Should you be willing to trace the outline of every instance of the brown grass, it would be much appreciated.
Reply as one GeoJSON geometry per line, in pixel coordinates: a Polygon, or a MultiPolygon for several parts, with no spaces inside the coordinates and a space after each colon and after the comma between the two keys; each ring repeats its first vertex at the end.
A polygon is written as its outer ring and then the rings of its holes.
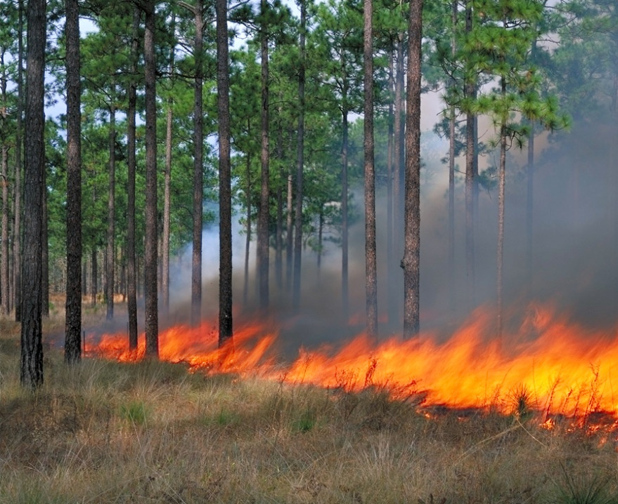
{"type": "Polygon", "coordinates": [[[18,328],[9,321],[0,321],[0,502],[5,503],[340,503],[510,503],[618,503],[616,436],[604,430],[594,433],[557,426],[553,431],[540,428],[537,415],[421,410],[411,401],[390,401],[384,391],[370,389],[357,394],[224,375],[209,377],[188,373],[182,365],[148,362],[131,365],[90,359],[73,368],[65,367],[59,349],[46,350],[44,388],[35,394],[21,390],[18,381],[19,352],[18,328]]]}

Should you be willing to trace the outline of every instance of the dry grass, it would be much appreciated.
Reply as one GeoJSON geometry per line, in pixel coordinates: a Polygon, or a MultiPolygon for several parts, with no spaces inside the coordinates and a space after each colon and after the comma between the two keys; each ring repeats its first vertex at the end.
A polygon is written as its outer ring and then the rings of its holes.
{"type": "Polygon", "coordinates": [[[47,349],[44,388],[35,394],[22,391],[18,383],[18,329],[8,321],[1,321],[0,332],[0,503],[273,503],[512,503],[618,503],[616,435],[540,428],[534,415],[506,415],[468,411],[419,411],[414,402],[391,402],[382,390],[369,390],[355,394],[227,376],[208,377],[189,373],[180,365],[150,362],[131,365],[88,359],[72,369],[64,366],[59,350],[47,349]]]}

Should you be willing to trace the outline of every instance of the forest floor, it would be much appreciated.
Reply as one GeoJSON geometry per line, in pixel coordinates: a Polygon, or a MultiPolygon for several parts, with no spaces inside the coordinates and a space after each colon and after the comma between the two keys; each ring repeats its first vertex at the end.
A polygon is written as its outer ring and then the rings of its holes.
{"type": "MultiPolygon", "coordinates": [[[[385,390],[370,389],[356,393],[224,375],[207,376],[188,372],[185,365],[156,362],[124,363],[88,358],[70,369],[63,362],[62,350],[53,346],[45,349],[45,384],[37,393],[22,390],[19,384],[19,326],[8,320],[0,320],[0,503],[9,503],[325,503],[511,503],[618,503],[618,454],[616,450],[617,432],[608,427],[584,428],[558,423],[551,428],[542,427],[538,414],[526,408],[525,397],[516,398],[518,412],[506,415],[491,411],[459,411],[446,408],[422,409],[412,400],[392,401],[385,390]]],[[[46,322],[46,332],[62,331],[63,321],[55,314],[46,322]]],[[[105,314],[89,313],[89,323],[104,319],[105,314]]]]}

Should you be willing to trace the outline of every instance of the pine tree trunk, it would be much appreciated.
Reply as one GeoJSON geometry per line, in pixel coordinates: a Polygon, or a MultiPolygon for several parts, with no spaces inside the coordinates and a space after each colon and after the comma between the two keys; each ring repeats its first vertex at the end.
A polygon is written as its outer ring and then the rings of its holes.
{"type": "Polygon", "coordinates": [[[347,326],[349,320],[349,233],[348,210],[348,165],[349,131],[348,116],[347,93],[347,86],[344,86],[344,92],[342,98],[343,103],[342,116],[342,189],[341,200],[342,222],[342,275],[341,279],[342,283],[342,319],[347,326]]]}
{"type": "Polygon", "coordinates": [[[67,277],[65,311],[65,362],[71,364],[81,361],[81,347],[82,263],[81,180],[81,104],[79,10],[78,0],[65,0],[66,12],[66,48],[67,144],[67,229],[72,230],[67,236],[67,277]]]}
{"type": "Polygon", "coordinates": [[[145,314],[146,356],[158,358],[158,303],[157,280],[157,236],[158,232],[157,219],[157,175],[156,100],[155,24],[155,4],[153,0],[146,3],[145,8],[145,32],[144,41],[146,129],[145,138],[146,160],[146,182],[145,191],[146,195],[145,222],[145,249],[144,260],[145,314]]]}
{"type": "Polygon", "coordinates": [[[9,184],[8,173],[9,147],[4,136],[4,132],[6,132],[7,108],[7,77],[4,56],[4,52],[0,56],[0,64],[4,70],[0,80],[2,103],[0,110],[0,130],[3,134],[0,158],[1,171],[2,203],[1,235],[0,252],[1,257],[0,262],[0,293],[1,297],[0,312],[3,316],[9,314],[9,248],[8,244],[9,230],[9,196],[8,192],[9,184]]]}
{"type": "MultiPolygon", "coordinates": [[[[474,242],[475,230],[474,198],[475,186],[475,158],[476,142],[475,117],[473,113],[469,111],[466,114],[466,161],[465,184],[465,248],[468,301],[470,307],[475,305],[476,290],[475,283],[475,246],[474,242]]],[[[468,99],[473,99],[476,94],[476,86],[474,80],[468,80],[465,85],[465,94],[468,99]]],[[[466,11],[466,33],[470,33],[472,29],[472,9],[470,0],[467,0],[466,11]]]]}
{"type": "MultiPolygon", "coordinates": [[[[498,337],[502,337],[503,321],[503,267],[504,245],[505,211],[506,161],[507,135],[506,124],[508,117],[504,115],[501,119],[500,132],[500,149],[499,172],[498,203],[499,210],[498,221],[497,261],[497,298],[498,320],[498,327],[497,331],[498,337]]],[[[506,96],[506,81],[503,76],[501,80],[501,92],[503,101],[506,96]]]]}
{"type": "MultiPolygon", "coordinates": [[[[394,326],[397,318],[397,312],[396,307],[399,301],[399,294],[394,287],[396,283],[396,277],[399,269],[395,252],[395,243],[396,235],[394,227],[394,213],[395,208],[393,195],[394,191],[395,158],[394,139],[394,94],[393,99],[388,102],[387,164],[387,264],[388,286],[387,295],[388,303],[387,310],[389,326],[394,326]]],[[[393,45],[389,48],[388,87],[390,96],[394,89],[395,72],[394,70],[395,46],[393,45]]]]}
{"type": "MultiPolygon", "coordinates": [[[[393,244],[393,252],[395,264],[400,263],[403,253],[404,207],[405,151],[404,147],[405,139],[405,124],[404,65],[405,54],[404,41],[404,33],[399,33],[397,47],[397,56],[395,72],[395,96],[394,119],[394,150],[393,199],[391,203],[393,216],[392,226],[393,244]]],[[[391,308],[394,318],[399,318],[401,302],[399,299],[391,308]]],[[[393,277],[393,284],[389,288],[396,292],[396,286],[401,285],[398,277],[393,277]]]]}
{"type": "Polygon", "coordinates": [[[98,282],[98,263],[97,259],[98,255],[96,247],[93,247],[91,254],[91,302],[93,307],[97,305],[98,282]]]}
{"type": "Polygon", "coordinates": [[[402,263],[404,271],[404,314],[403,335],[405,339],[418,335],[420,327],[420,172],[421,165],[420,148],[421,90],[421,52],[422,30],[422,0],[411,0],[409,19],[409,55],[407,81],[406,150],[405,205],[405,238],[404,255],[402,263]]]}
{"type": "Polygon", "coordinates": [[[6,316],[9,312],[9,257],[8,234],[9,236],[8,207],[9,203],[8,199],[8,157],[9,149],[7,145],[2,145],[1,159],[2,189],[2,214],[1,237],[1,249],[0,278],[1,306],[1,313],[6,316]]]}
{"type": "Polygon", "coordinates": [[[133,18],[131,52],[131,72],[128,91],[127,128],[127,257],[127,301],[129,336],[129,349],[136,350],[138,342],[137,305],[137,286],[135,240],[135,224],[136,214],[135,210],[136,182],[136,110],[137,94],[136,90],[137,68],[137,62],[139,46],[138,38],[139,34],[140,14],[139,8],[135,6],[133,10],[133,18]]]}
{"type": "Polygon", "coordinates": [[[297,160],[296,185],[295,224],[294,249],[294,261],[293,292],[292,299],[294,309],[299,309],[301,300],[302,244],[302,230],[303,182],[304,160],[305,98],[306,50],[306,0],[300,0],[301,17],[300,18],[300,37],[299,41],[300,59],[298,73],[299,85],[298,89],[299,103],[297,160]]]}
{"type": "MultiPolygon", "coordinates": [[[[456,133],[455,127],[456,117],[456,110],[454,105],[450,105],[449,130],[449,174],[448,207],[448,247],[449,281],[450,285],[449,292],[449,305],[451,312],[454,312],[456,305],[455,299],[456,285],[455,250],[455,149],[456,141],[455,137],[456,133]]],[[[451,57],[454,61],[456,57],[456,33],[458,1],[456,0],[452,2],[452,25],[451,48],[451,57]]],[[[453,87],[457,86],[454,77],[450,84],[453,87]]]]}
{"type": "Polygon", "coordinates": [[[249,280],[250,258],[250,247],[252,231],[252,221],[251,216],[252,212],[251,197],[252,184],[251,183],[251,158],[247,153],[246,160],[246,178],[247,182],[246,191],[247,198],[246,207],[246,236],[245,251],[244,274],[243,304],[247,307],[248,300],[249,280]]]}
{"type": "Polygon", "coordinates": [[[42,310],[42,206],[43,174],[45,167],[44,121],[44,83],[46,28],[46,2],[42,0],[29,0],[27,10],[27,66],[26,83],[28,91],[26,97],[26,125],[28,132],[25,140],[24,237],[24,259],[22,265],[22,309],[20,382],[23,387],[34,389],[40,387],[43,383],[42,310]]]}
{"type": "MultiPolygon", "coordinates": [[[[277,186],[276,232],[275,245],[275,278],[278,291],[281,292],[283,284],[283,182],[284,178],[283,159],[283,130],[281,122],[279,120],[277,142],[277,158],[280,164],[279,173],[279,180],[277,186]]],[[[282,106],[278,106],[278,116],[282,117],[282,106]]],[[[283,102],[283,97],[280,95],[279,99],[283,102]]]]}
{"type": "Polygon", "coordinates": [[[23,141],[22,137],[23,125],[23,24],[23,0],[18,0],[18,50],[17,83],[17,110],[16,133],[15,176],[14,213],[13,242],[14,277],[13,280],[14,286],[13,290],[14,294],[15,318],[15,322],[21,322],[21,294],[22,290],[21,279],[22,251],[21,253],[22,234],[21,223],[22,208],[21,204],[22,194],[22,163],[23,141]]]}
{"type": "Polygon", "coordinates": [[[269,71],[268,30],[266,19],[268,6],[266,0],[261,0],[261,8],[262,24],[260,28],[261,48],[261,83],[262,87],[261,96],[261,180],[260,203],[258,217],[258,269],[259,303],[261,309],[265,315],[269,305],[269,177],[269,71]]]}
{"type": "Polygon", "coordinates": [[[293,218],[294,214],[293,201],[293,177],[292,173],[289,173],[287,178],[286,201],[286,212],[287,210],[286,220],[286,292],[290,293],[292,289],[293,273],[293,251],[294,239],[293,218]]]}
{"type": "Polygon", "coordinates": [[[219,295],[219,347],[233,336],[233,322],[232,313],[233,303],[232,280],[232,210],[230,141],[229,76],[228,36],[227,23],[227,5],[226,0],[216,0],[217,32],[217,76],[219,131],[219,170],[220,222],[220,272],[219,295]]]}
{"type": "Polygon", "coordinates": [[[365,267],[366,313],[367,321],[366,330],[369,338],[376,338],[378,333],[377,280],[376,235],[375,204],[375,179],[374,156],[373,99],[373,7],[372,0],[364,0],[364,172],[365,232],[365,267]]]}
{"type": "Polygon", "coordinates": [[[164,196],[162,250],[162,308],[164,316],[167,316],[169,312],[169,264],[170,242],[170,226],[171,184],[172,156],[172,143],[173,139],[172,134],[173,113],[172,106],[174,101],[170,98],[168,102],[166,122],[166,155],[164,181],[164,196]]]}
{"type": "Polygon", "coordinates": [[[196,36],[194,44],[195,64],[194,97],[194,146],[193,195],[193,240],[192,263],[192,297],[191,322],[193,326],[198,326],[201,322],[202,288],[202,235],[203,213],[203,100],[202,95],[203,73],[203,5],[202,0],[197,0],[195,6],[195,22],[196,36]]]}
{"type": "Polygon", "coordinates": [[[42,234],[41,239],[41,253],[42,275],[41,283],[42,303],[42,316],[48,318],[49,316],[49,260],[48,219],[47,196],[46,173],[46,168],[44,168],[42,178],[42,217],[41,230],[42,234]]]}
{"type": "Polygon", "coordinates": [[[116,161],[115,157],[116,129],[115,122],[116,108],[114,103],[110,104],[109,143],[109,186],[108,209],[107,235],[106,254],[106,273],[105,271],[106,280],[105,284],[106,290],[105,294],[106,300],[106,319],[111,320],[114,316],[114,299],[115,253],[115,177],[116,161]]]}

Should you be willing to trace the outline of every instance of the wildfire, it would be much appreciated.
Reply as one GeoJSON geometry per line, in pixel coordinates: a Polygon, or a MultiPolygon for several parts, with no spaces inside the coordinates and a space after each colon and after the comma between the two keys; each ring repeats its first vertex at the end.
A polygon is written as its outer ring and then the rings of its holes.
{"type": "MultiPolygon", "coordinates": [[[[278,332],[263,324],[246,325],[235,332],[233,343],[218,349],[216,329],[206,322],[199,328],[176,326],[162,332],[159,337],[160,358],[167,361],[187,363],[193,370],[209,373],[237,373],[243,375],[258,375],[291,383],[303,383],[354,391],[369,387],[382,387],[396,398],[416,396],[427,406],[442,405],[454,408],[493,408],[509,413],[522,406],[543,412],[545,425],[551,429],[555,422],[552,416],[587,417],[600,412],[618,417],[618,383],[614,384],[614,377],[618,372],[618,340],[613,333],[588,330],[560,316],[550,307],[530,307],[516,330],[505,330],[501,341],[491,337],[495,315],[489,308],[479,309],[445,341],[436,334],[424,334],[407,342],[395,337],[376,343],[362,333],[340,347],[324,346],[316,350],[301,349],[295,361],[285,364],[277,355],[278,332]]],[[[141,359],[144,353],[144,343],[134,352],[129,351],[126,333],[86,338],[86,353],[127,361],[141,359]]]]}

